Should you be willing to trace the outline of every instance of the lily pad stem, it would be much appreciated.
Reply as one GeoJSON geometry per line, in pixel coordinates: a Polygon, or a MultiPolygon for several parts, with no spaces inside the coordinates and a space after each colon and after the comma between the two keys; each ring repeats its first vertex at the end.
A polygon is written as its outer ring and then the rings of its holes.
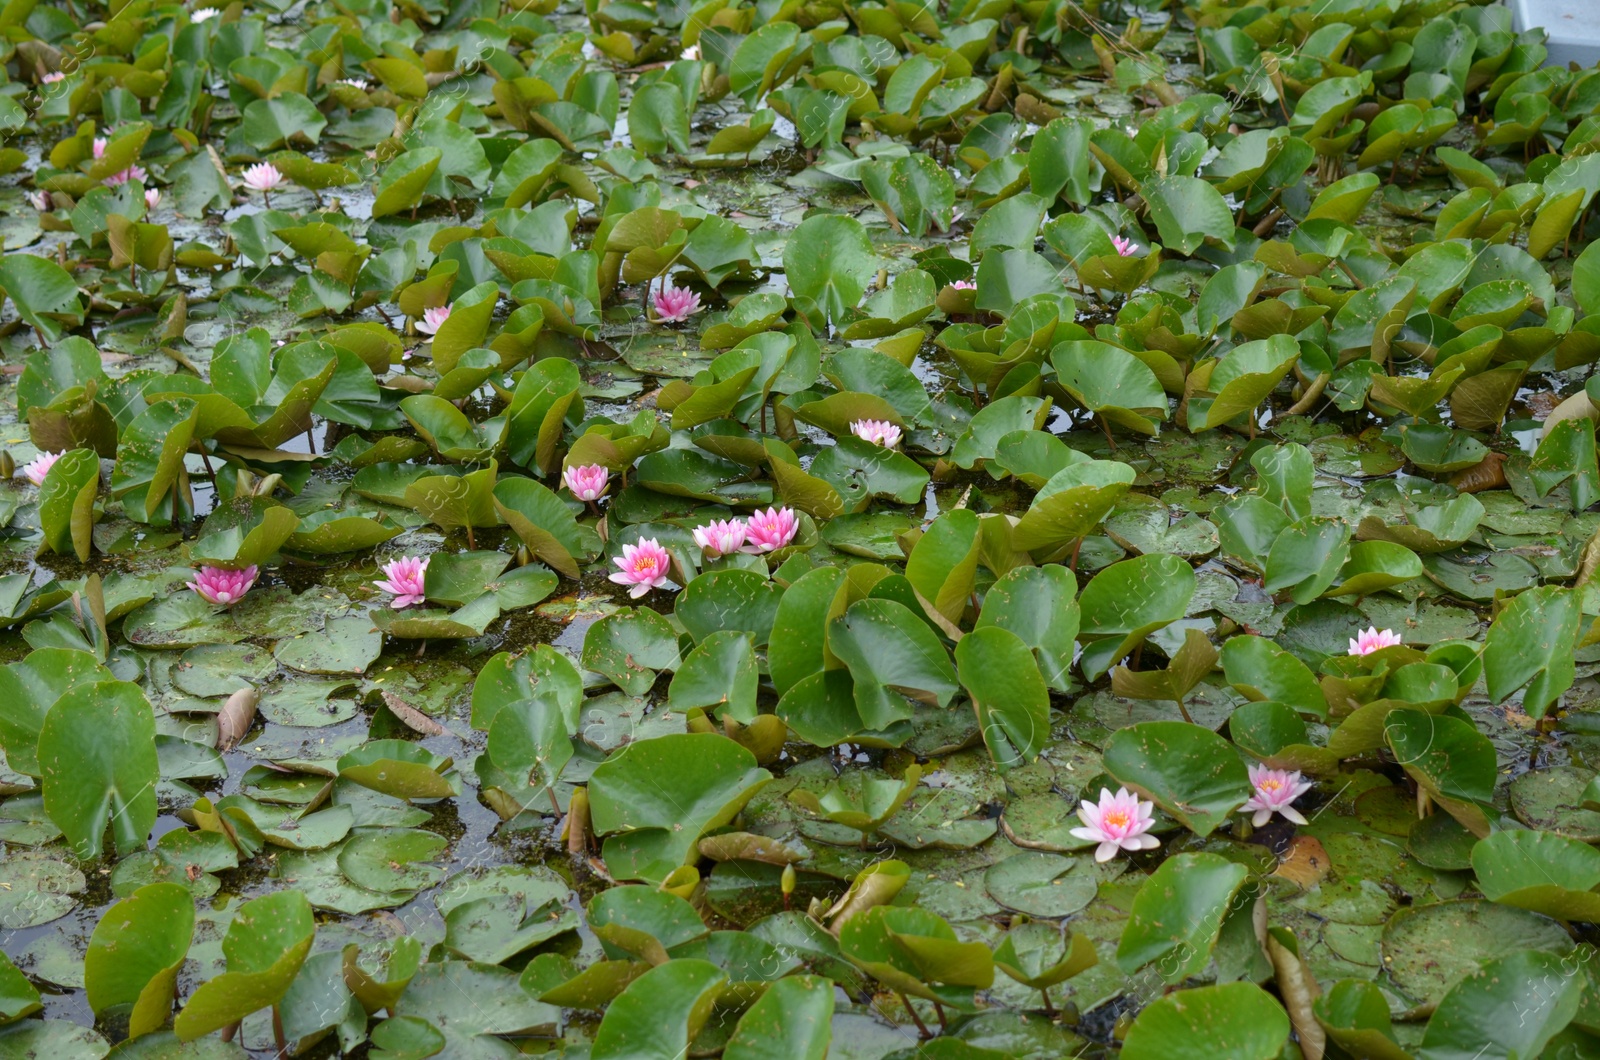
{"type": "Polygon", "coordinates": [[[925,1039],[934,1037],[915,1010],[910,999],[903,993],[898,993],[899,997],[919,1031],[921,1037],[925,1039]]]}
{"type": "Polygon", "coordinates": [[[1308,411],[1321,396],[1331,378],[1331,373],[1323,372],[1318,375],[1308,386],[1301,398],[1284,413],[1285,416],[1301,415],[1308,411]]]}

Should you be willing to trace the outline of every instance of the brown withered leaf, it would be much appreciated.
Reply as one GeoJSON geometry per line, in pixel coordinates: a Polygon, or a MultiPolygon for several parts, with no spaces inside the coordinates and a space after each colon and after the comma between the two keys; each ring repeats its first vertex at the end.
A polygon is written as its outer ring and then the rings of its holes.
{"type": "Polygon", "coordinates": [[[1478,492],[1492,489],[1505,488],[1508,484],[1503,467],[1507,456],[1497,452],[1489,452],[1479,464],[1455,473],[1449,481],[1452,486],[1463,492],[1478,492]]]}
{"type": "Polygon", "coordinates": [[[1316,886],[1328,875],[1331,867],[1331,860],[1321,842],[1312,836],[1298,835],[1292,841],[1273,874],[1287,879],[1306,889],[1316,886]]]}
{"type": "Polygon", "coordinates": [[[387,708],[408,727],[414,731],[424,735],[444,735],[449,731],[432,719],[407,703],[397,695],[385,689],[380,693],[387,708]]]}
{"type": "Polygon", "coordinates": [[[734,832],[702,839],[699,844],[701,854],[715,861],[742,860],[758,861],[780,866],[794,864],[809,856],[809,851],[792,846],[777,839],[745,832],[734,832]]]}
{"type": "Polygon", "coordinates": [[[260,697],[257,689],[246,687],[237,691],[229,697],[218,714],[218,726],[217,749],[224,752],[232,750],[247,734],[254,722],[260,697]]]}
{"type": "Polygon", "coordinates": [[[1326,1032],[1315,1016],[1314,1003],[1320,995],[1320,988],[1316,979],[1299,956],[1281,941],[1274,931],[1267,938],[1267,954],[1274,968],[1277,985],[1298,1036],[1301,1051],[1306,1060],[1323,1060],[1326,1047],[1326,1032]]]}

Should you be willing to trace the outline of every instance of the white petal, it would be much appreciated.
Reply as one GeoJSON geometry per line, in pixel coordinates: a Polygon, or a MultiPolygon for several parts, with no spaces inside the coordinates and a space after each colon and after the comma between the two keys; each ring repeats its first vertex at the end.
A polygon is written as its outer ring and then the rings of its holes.
{"type": "Polygon", "coordinates": [[[1258,828],[1267,824],[1271,817],[1273,811],[1263,808],[1256,811],[1252,820],[1253,826],[1258,828]]]}
{"type": "Polygon", "coordinates": [[[1116,854],[1119,849],[1117,843],[1110,841],[1100,843],[1095,855],[1095,860],[1102,863],[1110,860],[1116,854]]]}
{"type": "Polygon", "coordinates": [[[1283,817],[1292,822],[1299,825],[1306,825],[1310,822],[1297,810],[1291,806],[1285,806],[1279,811],[1283,817]]]}

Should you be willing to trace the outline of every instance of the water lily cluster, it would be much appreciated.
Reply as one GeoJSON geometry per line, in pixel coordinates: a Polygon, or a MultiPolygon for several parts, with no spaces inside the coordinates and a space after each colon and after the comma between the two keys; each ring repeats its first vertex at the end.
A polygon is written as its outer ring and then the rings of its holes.
{"type": "Polygon", "coordinates": [[[1575,973],[1600,914],[1600,862],[1584,817],[1600,800],[1585,719],[1596,671],[1600,388],[1600,68],[1580,69],[1502,3],[1210,0],[1170,4],[511,4],[101,5],[51,0],[6,8],[0,331],[0,553],[0,928],[0,1057],[636,1055],[1161,1058],[1600,1056],[1597,977],[1575,973]]]}

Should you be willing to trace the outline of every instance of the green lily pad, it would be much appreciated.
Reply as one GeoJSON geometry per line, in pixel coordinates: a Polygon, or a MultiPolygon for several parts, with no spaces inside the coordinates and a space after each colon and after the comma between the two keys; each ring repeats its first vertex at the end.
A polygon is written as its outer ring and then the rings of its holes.
{"type": "Polygon", "coordinates": [[[1572,948],[1572,940],[1558,924],[1537,914],[1484,901],[1462,900],[1410,908],[1398,912],[1386,926],[1383,938],[1384,964],[1395,987],[1419,1003],[1439,1002],[1454,984],[1476,971],[1482,962],[1522,950],[1538,950],[1562,955],[1572,948]]]}
{"type": "Polygon", "coordinates": [[[1100,883],[1106,874],[1098,870],[1091,861],[1042,852],[1026,852],[1012,855],[990,867],[985,874],[985,884],[991,896],[1004,907],[1030,916],[1056,918],[1069,916],[1082,910],[1094,897],[1100,883]]]}
{"type": "Polygon", "coordinates": [[[360,675],[376,660],[382,649],[382,635],[368,619],[359,617],[329,618],[318,634],[305,634],[279,641],[274,650],[275,658],[284,665],[304,673],[341,675],[345,674],[360,675]]]}

